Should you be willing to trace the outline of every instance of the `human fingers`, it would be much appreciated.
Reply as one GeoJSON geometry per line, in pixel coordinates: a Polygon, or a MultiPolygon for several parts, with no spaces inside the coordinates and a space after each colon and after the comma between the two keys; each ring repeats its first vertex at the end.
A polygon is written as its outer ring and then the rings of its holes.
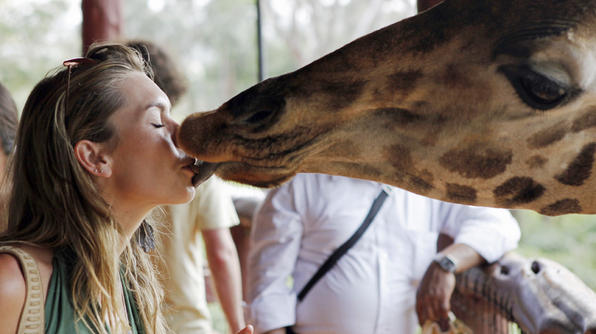
{"type": "Polygon", "coordinates": [[[252,334],[254,333],[254,329],[252,325],[247,325],[244,329],[240,330],[237,334],[252,334]]]}
{"type": "Polygon", "coordinates": [[[451,326],[450,327],[450,322],[448,318],[443,318],[445,319],[439,319],[437,322],[442,332],[448,332],[451,326]]]}
{"type": "Polygon", "coordinates": [[[434,297],[432,303],[432,314],[434,315],[433,320],[448,319],[448,314],[450,310],[450,296],[442,293],[432,297],[434,297]]]}
{"type": "Polygon", "coordinates": [[[418,319],[420,326],[423,326],[427,318],[425,310],[421,303],[417,295],[416,303],[415,307],[418,319]]]}
{"type": "Polygon", "coordinates": [[[423,326],[426,321],[428,320],[435,321],[434,315],[433,308],[433,300],[430,294],[426,291],[418,294],[416,305],[416,309],[419,320],[420,325],[423,326]]]}

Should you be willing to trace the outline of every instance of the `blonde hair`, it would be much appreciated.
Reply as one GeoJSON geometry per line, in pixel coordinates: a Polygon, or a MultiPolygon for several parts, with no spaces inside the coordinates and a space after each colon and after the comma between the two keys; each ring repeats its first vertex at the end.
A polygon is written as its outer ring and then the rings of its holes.
{"type": "Polygon", "coordinates": [[[119,290],[121,271],[136,300],[145,332],[160,334],[166,331],[160,308],[163,295],[149,257],[141,248],[138,230],[121,255],[118,249],[122,236],[119,226],[112,217],[109,206],[100,195],[92,178],[75,158],[74,145],[83,139],[116,145],[118,140],[114,130],[107,120],[114,111],[123,105],[125,98],[118,89],[118,83],[133,71],[141,71],[151,77],[151,72],[137,52],[125,46],[117,44],[93,45],[86,55],[87,60],[69,68],[63,67],[37,84],[28,98],[22,114],[17,134],[16,149],[10,169],[13,189],[10,196],[8,226],[0,237],[0,241],[19,241],[52,248],[56,253],[66,254],[72,266],[70,280],[71,295],[77,319],[98,333],[107,333],[106,324],[112,333],[126,332],[129,326],[120,303],[119,290]]]}

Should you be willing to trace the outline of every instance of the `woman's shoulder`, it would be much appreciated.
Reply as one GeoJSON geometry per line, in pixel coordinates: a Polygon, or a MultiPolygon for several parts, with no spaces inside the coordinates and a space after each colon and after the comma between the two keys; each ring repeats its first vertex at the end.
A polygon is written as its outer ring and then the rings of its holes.
{"type": "MultiPolygon", "coordinates": [[[[0,253],[0,293],[4,296],[8,294],[16,294],[20,291],[24,297],[25,291],[25,280],[20,265],[19,261],[14,255],[7,253],[0,253]]],[[[0,298],[0,303],[3,303],[3,298],[0,298]]]]}
{"type": "MultiPolygon", "coordinates": [[[[25,302],[27,286],[20,262],[16,256],[10,253],[4,252],[0,254],[0,311],[0,321],[3,325],[0,334],[5,333],[12,333],[16,332],[21,313],[25,302]]],[[[14,247],[24,251],[34,259],[38,266],[41,275],[44,291],[47,291],[47,284],[52,271],[52,263],[53,251],[48,248],[18,244],[20,245],[11,245],[14,247]]]]}
{"type": "MultiPolygon", "coordinates": [[[[22,290],[24,297],[24,292],[26,287],[25,278],[23,274],[20,261],[17,256],[8,252],[4,252],[0,250],[0,292],[3,295],[14,292],[8,287],[11,287],[19,291],[22,290]]],[[[35,246],[18,244],[20,245],[12,245],[12,247],[23,251],[34,260],[39,270],[41,276],[43,281],[52,273],[52,266],[53,253],[52,249],[35,246]]]]}
{"type": "MultiPolygon", "coordinates": [[[[6,253],[0,253],[0,309],[3,310],[0,314],[0,323],[2,323],[4,328],[8,330],[7,333],[16,331],[21,311],[25,302],[26,290],[26,286],[25,279],[21,270],[19,262],[13,255],[6,253]]],[[[3,328],[0,333],[5,330],[3,328]]]]}
{"type": "MultiPolygon", "coordinates": [[[[0,251],[0,292],[3,295],[14,293],[18,295],[21,291],[24,297],[25,287],[25,278],[22,271],[20,262],[16,255],[6,252],[0,251]]],[[[13,244],[12,247],[25,252],[25,254],[30,256],[35,261],[42,276],[46,276],[48,273],[51,274],[52,268],[53,251],[51,249],[32,245],[18,244],[13,244]]]]}

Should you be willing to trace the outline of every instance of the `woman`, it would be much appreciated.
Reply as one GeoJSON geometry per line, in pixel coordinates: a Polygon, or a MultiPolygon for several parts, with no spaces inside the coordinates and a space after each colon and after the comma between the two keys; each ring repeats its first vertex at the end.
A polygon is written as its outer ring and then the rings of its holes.
{"type": "MultiPolygon", "coordinates": [[[[166,333],[160,309],[162,294],[146,252],[152,245],[151,227],[144,219],[154,207],[163,204],[185,203],[193,198],[196,185],[206,177],[194,165],[195,161],[177,148],[174,138],[178,125],[169,115],[170,103],[166,95],[150,79],[151,73],[138,54],[123,45],[99,45],[91,48],[85,58],[65,62],[65,67],[38,83],[27,100],[18,129],[14,161],[11,169],[13,189],[10,196],[8,227],[0,236],[0,243],[14,245],[30,254],[38,265],[45,299],[45,333],[166,333]]],[[[0,253],[0,333],[16,333],[25,298],[25,280],[15,256],[0,253]]]]}

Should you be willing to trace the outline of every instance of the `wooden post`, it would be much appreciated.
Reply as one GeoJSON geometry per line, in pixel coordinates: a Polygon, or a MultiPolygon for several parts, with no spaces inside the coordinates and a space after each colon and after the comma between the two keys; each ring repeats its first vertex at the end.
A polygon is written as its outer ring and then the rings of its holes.
{"type": "Polygon", "coordinates": [[[120,38],[122,32],[123,20],[121,6],[121,0],[82,0],[82,7],[83,21],[82,26],[83,54],[85,54],[88,48],[92,43],[97,42],[114,40],[120,38]]]}
{"type": "Polygon", "coordinates": [[[258,71],[257,76],[258,82],[263,81],[264,75],[264,71],[263,52],[262,19],[260,0],[256,0],[257,22],[256,21],[257,29],[257,56],[258,54],[257,63],[258,71]]]}

